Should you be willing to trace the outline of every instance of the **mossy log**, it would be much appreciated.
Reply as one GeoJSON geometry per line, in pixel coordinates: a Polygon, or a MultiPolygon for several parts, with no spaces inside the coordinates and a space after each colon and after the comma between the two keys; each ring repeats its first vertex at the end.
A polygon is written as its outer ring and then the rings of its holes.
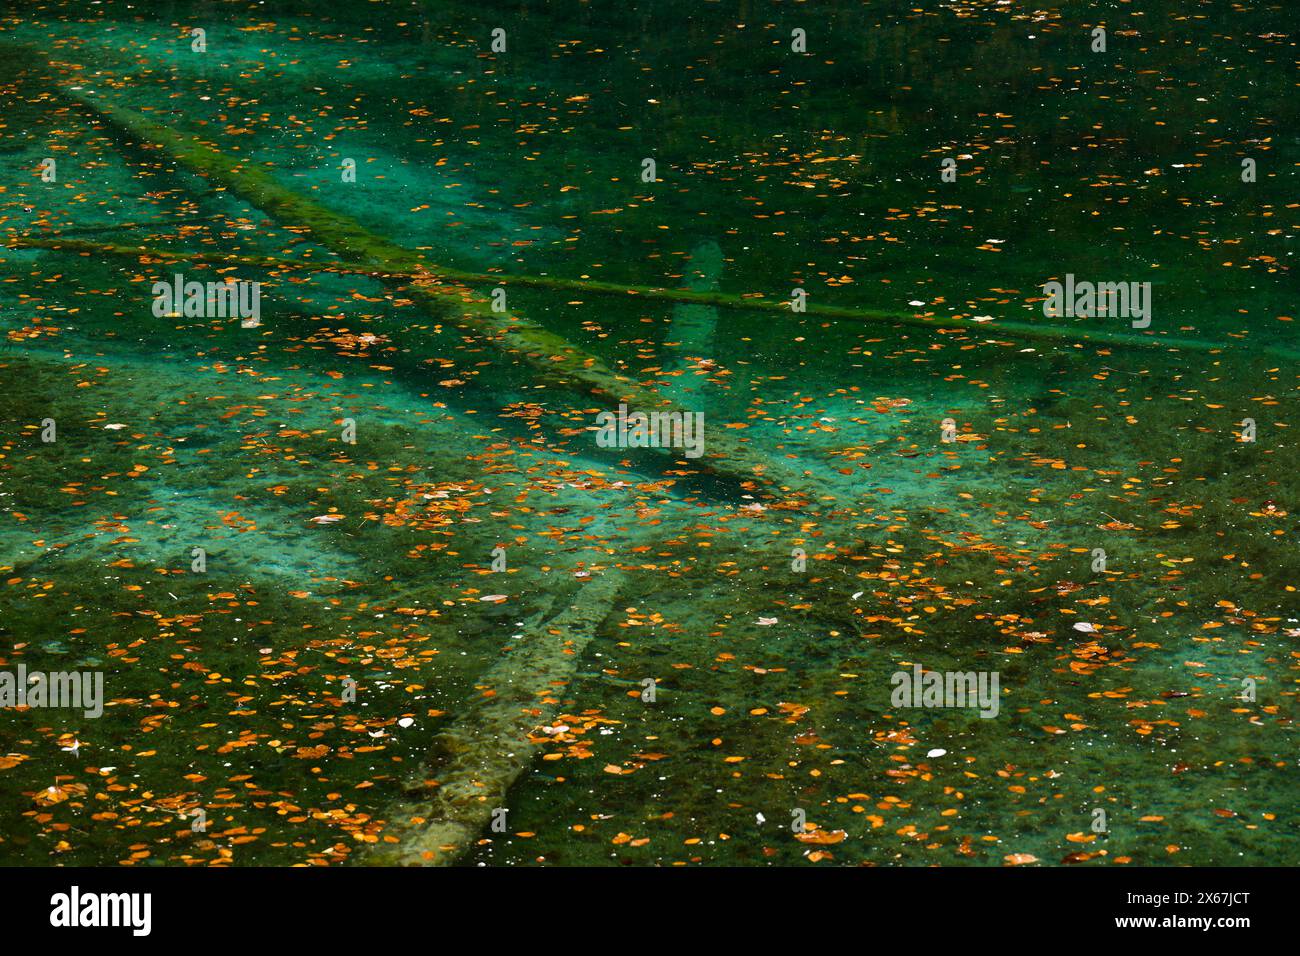
{"type": "Polygon", "coordinates": [[[410,274],[383,272],[372,267],[337,261],[292,260],[276,257],[241,253],[221,252],[209,249],[177,249],[148,245],[126,245],[56,237],[49,238],[29,235],[19,235],[5,239],[5,246],[12,248],[29,248],[68,252],[84,256],[103,256],[162,262],[193,262],[244,266],[270,271],[300,271],[349,275],[361,275],[381,279],[411,279],[410,274]]]}
{"type": "MultiPolygon", "coordinates": [[[[375,234],[350,217],[329,210],[278,184],[270,173],[245,158],[225,153],[191,135],[177,132],[136,111],[73,90],[68,93],[137,142],[159,148],[179,164],[227,189],[287,226],[300,229],[347,262],[373,270],[377,276],[403,276],[411,282],[408,295],[432,308],[436,315],[480,337],[536,368],[552,381],[599,398],[612,407],[622,403],[637,411],[687,412],[650,388],[612,371],[598,358],[535,322],[507,312],[498,312],[468,287],[446,279],[452,272],[375,234]]],[[[717,427],[708,432],[705,456],[684,462],[709,469],[776,494],[788,493],[808,500],[818,497],[817,483],[786,457],[775,457],[717,427]]]]}
{"type": "MultiPolygon", "coordinates": [[[[59,237],[15,236],[5,241],[13,248],[37,248],[86,254],[243,265],[276,270],[295,270],[362,275],[387,280],[423,281],[448,281],[483,286],[525,286],[582,294],[627,297],[740,311],[792,314],[788,303],[732,293],[642,286],[545,276],[470,272],[428,263],[417,271],[392,271],[367,264],[297,260],[233,253],[100,243],[59,237]]],[[[938,334],[960,331],[977,333],[990,340],[1037,340],[1073,346],[1082,345],[1177,352],[1222,353],[1231,346],[1210,341],[1152,334],[1136,335],[1102,330],[1008,322],[985,323],[963,318],[929,318],[921,315],[844,306],[808,304],[804,315],[831,320],[922,327],[938,334]]],[[[1247,347],[1265,354],[1291,359],[1300,357],[1298,350],[1251,342],[1247,347]]],[[[456,287],[439,286],[449,294],[464,292],[456,287]]]]}

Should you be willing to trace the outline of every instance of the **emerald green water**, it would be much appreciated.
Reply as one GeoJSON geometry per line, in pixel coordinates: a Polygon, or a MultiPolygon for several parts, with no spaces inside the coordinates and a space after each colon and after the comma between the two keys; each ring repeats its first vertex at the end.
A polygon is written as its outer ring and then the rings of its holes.
{"type": "Polygon", "coordinates": [[[310,238],[97,121],[65,94],[76,86],[247,158],[286,186],[454,269],[765,295],[935,318],[935,329],[509,287],[510,308],[706,415],[706,436],[726,436],[807,472],[822,501],[768,495],[686,461],[597,447],[591,428],[601,408],[374,278],[5,248],[0,310],[0,669],[101,669],[109,705],[97,720],[63,708],[0,714],[0,863],[56,865],[338,865],[384,834],[400,782],[482,691],[482,678],[538,615],[580,601],[585,581],[616,572],[627,582],[555,699],[563,726],[510,791],[507,833],[487,831],[463,863],[495,865],[1002,865],[1020,853],[1048,865],[1260,865],[1300,863],[1294,713],[1300,658],[1296,568],[1297,126],[1295,16],[1285,4],[1150,3],[1107,12],[1107,52],[1090,52],[1094,4],[1064,3],[1036,15],[999,3],[909,4],[331,4],[9,5],[0,26],[8,70],[0,82],[0,227],[16,235],[326,261],[310,238]],[[261,328],[219,318],[154,317],[149,286],[174,274],[264,282],[261,328]],[[1068,272],[1082,280],[1153,283],[1152,326],[1143,334],[1121,318],[1045,319],[1041,285],[1068,272]],[[923,667],[1000,674],[1000,713],[893,707],[891,674],[923,667]],[[1006,336],[999,321],[1198,340],[1219,351],[1142,349],[1006,336]],[[789,829],[796,808],[838,843],[804,842],[789,829]],[[945,328],[940,319],[989,317],[980,331],[945,328]],[[190,51],[189,27],[205,28],[208,52],[190,51]],[[792,29],[807,30],[807,55],[790,51],[792,29]],[[357,160],[357,182],[339,182],[342,159],[357,160]],[[58,160],[57,182],[40,181],[43,158],[58,160]],[[191,572],[193,547],[208,551],[206,573],[191,572]]]}

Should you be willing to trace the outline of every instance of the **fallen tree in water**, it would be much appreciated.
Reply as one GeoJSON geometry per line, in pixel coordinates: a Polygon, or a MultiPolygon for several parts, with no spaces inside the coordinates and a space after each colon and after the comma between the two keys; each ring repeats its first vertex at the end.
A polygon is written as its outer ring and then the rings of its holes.
{"type": "MultiPolygon", "coordinates": [[[[612,409],[622,405],[637,411],[672,411],[688,414],[655,390],[611,370],[600,359],[539,324],[510,313],[494,311],[489,301],[451,277],[465,275],[445,268],[370,231],[352,218],[331,211],[279,185],[270,174],[242,158],[233,158],[192,135],[176,132],[133,110],[104,102],[80,92],[69,94],[138,142],[159,148],[179,164],[240,196],[273,218],[305,232],[351,266],[405,287],[409,296],[434,310],[436,315],[529,364],[553,383],[603,399],[612,409]]],[[[812,501],[818,497],[816,482],[788,462],[793,456],[772,456],[722,430],[713,429],[705,456],[696,462],[710,470],[776,494],[789,493],[812,501]]]]}
{"type": "Polygon", "coordinates": [[[565,610],[550,619],[544,611],[527,622],[517,643],[475,682],[479,695],[433,743],[434,761],[428,762],[407,785],[408,795],[391,805],[385,815],[388,824],[378,842],[362,852],[360,861],[371,865],[449,865],[467,852],[499,810],[505,810],[509,788],[530,767],[539,748],[540,728],[552,723],[559,712],[556,698],[574,677],[584,651],[624,587],[624,572],[611,568],[580,587],[565,610]]]}
{"type": "MultiPolygon", "coordinates": [[[[792,315],[789,303],[763,299],[756,295],[641,286],[556,277],[469,272],[442,266],[427,266],[415,271],[381,269],[372,264],[295,260],[246,254],[100,243],[59,237],[15,236],[5,241],[12,248],[36,248],[85,254],[177,261],[211,262],[271,269],[363,275],[383,280],[454,282],[480,285],[533,287],[585,294],[628,297],[738,311],[770,312],[792,315]]],[[[1006,322],[986,323],[966,318],[929,318],[921,315],[841,306],[809,304],[802,315],[833,320],[921,327],[940,333],[956,331],[976,332],[995,342],[1001,339],[1045,341],[1061,344],[1178,352],[1223,353],[1229,346],[1204,340],[1154,335],[1132,335],[1117,332],[1006,322]]],[[[1262,343],[1250,343],[1250,348],[1262,354],[1294,359],[1300,356],[1298,351],[1262,343]]],[[[449,294],[462,294],[464,290],[446,284],[433,287],[449,294]]]]}

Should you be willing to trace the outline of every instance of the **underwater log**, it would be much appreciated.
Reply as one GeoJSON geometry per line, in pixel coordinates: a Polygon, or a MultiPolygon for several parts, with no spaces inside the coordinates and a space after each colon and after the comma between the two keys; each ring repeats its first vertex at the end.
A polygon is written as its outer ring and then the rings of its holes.
{"type": "MultiPolygon", "coordinates": [[[[208,261],[268,268],[363,275],[386,280],[446,280],[479,285],[536,287],[575,293],[629,297],[730,310],[791,314],[788,303],[712,290],[674,289],[520,274],[477,273],[430,265],[415,271],[381,269],[371,264],[301,261],[234,253],[109,244],[57,237],[17,236],[6,239],[6,245],[16,248],[37,248],[99,255],[145,257],[173,261],[208,261]]],[[[917,314],[808,303],[803,314],[832,320],[889,324],[927,328],[937,333],[959,330],[977,332],[995,340],[999,337],[1053,342],[1065,345],[1217,353],[1248,344],[1244,341],[1232,344],[1151,334],[1135,335],[1110,331],[1009,322],[983,323],[963,318],[930,318],[917,314]]],[[[1257,353],[1293,360],[1300,357],[1300,351],[1253,341],[1248,346],[1257,353]]],[[[462,294],[465,290],[441,286],[446,293],[462,294]]]]}
{"type": "Polygon", "coordinates": [[[509,787],[530,767],[539,748],[535,734],[558,715],[557,689],[573,680],[584,651],[612,607],[626,580],[623,572],[611,568],[584,585],[572,596],[570,605],[554,618],[542,613],[529,620],[512,648],[475,682],[481,693],[446,731],[436,736],[434,752],[446,758],[422,768],[423,773],[437,777],[412,795],[396,801],[386,813],[387,824],[380,841],[361,852],[359,862],[369,865],[438,866],[452,864],[469,849],[498,812],[506,809],[509,787]]]}
{"type": "MultiPolygon", "coordinates": [[[[454,273],[374,233],[354,219],[332,211],[278,184],[268,172],[253,165],[249,159],[229,155],[191,135],[177,132],[136,111],[100,100],[80,91],[66,91],[95,114],[139,142],[159,148],[179,164],[223,186],[277,220],[303,230],[346,261],[367,267],[384,276],[403,275],[413,280],[407,294],[435,309],[438,315],[530,364],[547,378],[567,388],[599,397],[613,407],[624,404],[633,409],[688,413],[651,388],[612,371],[598,358],[535,322],[507,312],[498,312],[466,286],[447,282],[442,276],[454,273]]],[[[777,494],[784,492],[815,501],[821,493],[814,478],[788,461],[796,456],[773,456],[720,429],[711,429],[705,456],[695,461],[702,467],[777,494]]]]}
{"type": "MultiPolygon", "coordinates": [[[[680,403],[696,397],[703,403],[707,400],[707,380],[692,389],[682,377],[688,368],[687,363],[691,357],[708,357],[715,354],[715,339],[719,314],[715,307],[693,303],[681,303],[675,306],[665,340],[676,343],[676,356],[671,366],[678,376],[666,390],[680,403]]],[[[720,246],[710,238],[698,244],[692,251],[689,263],[688,288],[695,291],[717,291],[725,260],[720,246]]]]}

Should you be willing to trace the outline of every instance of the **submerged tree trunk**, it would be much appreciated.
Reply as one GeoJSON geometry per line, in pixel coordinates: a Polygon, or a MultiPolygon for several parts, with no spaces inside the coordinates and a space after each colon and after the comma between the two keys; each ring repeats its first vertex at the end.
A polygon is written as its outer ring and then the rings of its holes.
{"type": "Polygon", "coordinates": [[[579,589],[568,608],[551,619],[541,613],[529,621],[514,646],[475,683],[481,695],[435,741],[434,753],[444,759],[421,768],[418,780],[412,781],[413,795],[398,800],[386,811],[387,826],[380,841],[361,853],[360,862],[371,865],[433,866],[454,864],[507,805],[507,793],[517,778],[529,769],[540,746],[532,741],[559,713],[557,699],[574,676],[583,653],[616,600],[625,580],[622,572],[612,568],[579,589]]]}
{"type": "MultiPolygon", "coordinates": [[[[8,238],[5,245],[16,248],[36,248],[91,254],[151,258],[172,261],[218,262],[268,268],[364,275],[385,280],[434,281],[449,294],[462,294],[467,291],[444,280],[480,285],[533,287],[586,294],[639,298],[738,311],[792,315],[788,303],[765,299],[756,294],[740,295],[713,290],[663,288],[546,276],[475,273],[427,263],[413,252],[421,265],[413,270],[387,269],[351,261],[317,262],[235,253],[98,243],[51,234],[38,236],[25,235],[8,238]]],[[[934,319],[915,314],[809,303],[804,315],[838,321],[922,327],[940,334],[959,330],[980,333],[988,341],[1037,340],[1077,346],[1083,345],[1177,352],[1223,353],[1230,347],[1218,342],[1157,335],[1135,335],[1106,331],[998,321],[988,324],[964,318],[934,319]]],[[[1263,343],[1249,343],[1254,352],[1290,359],[1300,358],[1300,351],[1263,343]]]]}
{"type": "MultiPolygon", "coordinates": [[[[707,377],[694,375],[690,360],[711,359],[715,357],[718,316],[716,306],[694,302],[683,302],[674,308],[665,339],[675,351],[675,358],[664,371],[671,378],[664,390],[680,403],[703,397],[700,393],[708,388],[707,377]]],[[[724,261],[721,249],[714,240],[705,240],[693,249],[689,263],[687,286],[691,292],[717,291],[724,261]]],[[[697,403],[702,406],[708,403],[702,401],[697,403]]]]}
{"type": "MultiPolygon", "coordinates": [[[[372,269],[378,276],[414,276],[409,295],[433,308],[438,316],[470,331],[524,361],[564,386],[600,397],[612,406],[625,403],[631,410],[690,413],[668,401],[655,390],[611,371],[601,360],[540,325],[508,312],[494,312],[489,303],[465,286],[444,281],[442,267],[375,234],[350,217],[329,210],[279,185],[270,174],[242,158],[234,158],[190,135],[178,133],[133,110],[101,101],[80,92],[69,94],[138,141],[159,147],[178,163],[226,187],[272,217],[303,230],[346,261],[372,269]]],[[[693,460],[694,464],[777,493],[788,492],[810,500],[818,496],[815,482],[788,461],[795,456],[775,457],[718,428],[712,428],[707,439],[705,457],[693,460]]]]}

